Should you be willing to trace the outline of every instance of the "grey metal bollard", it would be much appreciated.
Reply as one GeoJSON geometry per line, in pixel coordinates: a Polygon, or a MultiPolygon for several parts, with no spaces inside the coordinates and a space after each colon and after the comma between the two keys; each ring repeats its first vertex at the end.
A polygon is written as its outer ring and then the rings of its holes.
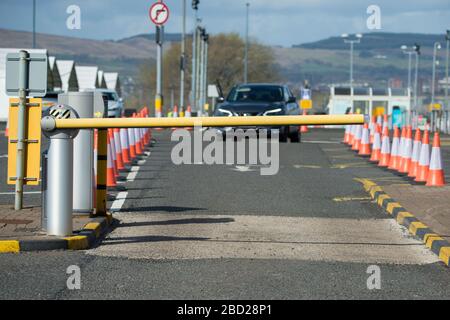
{"type": "MultiPolygon", "coordinates": [[[[94,182],[93,173],[94,159],[93,130],[89,129],[80,130],[77,136],[74,140],[73,157],[73,170],[74,174],[73,181],[73,210],[74,214],[89,215],[93,213],[94,209],[93,192],[94,194],[94,182]]],[[[94,118],[94,92],[69,92],[58,96],[58,103],[69,105],[76,111],[80,118],[94,118]]]]}
{"type": "Polygon", "coordinates": [[[48,109],[49,115],[44,117],[41,122],[44,135],[50,139],[50,144],[47,157],[47,169],[45,199],[45,212],[43,215],[47,221],[46,231],[49,236],[68,236],[72,234],[73,230],[73,224],[72,220],[73,212],[73,140],[78,133],[78,130],[55,130],[55,118],[78,118],[76,111],[71,107],[63,105],[59,105],[48,109]]]}

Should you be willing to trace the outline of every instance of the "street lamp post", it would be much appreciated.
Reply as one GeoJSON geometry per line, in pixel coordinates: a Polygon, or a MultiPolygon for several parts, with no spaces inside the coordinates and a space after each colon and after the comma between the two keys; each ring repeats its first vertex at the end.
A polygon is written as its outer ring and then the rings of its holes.
{"type": "Polygon", "coordinates": [[[245,48],[244,67],[244,83],[247,84],[248,82],[248,61],[249,41],[249,11],[250,3],[246,3],[246,31],[245,48]]]}
{"type": "Polygon", "coordinates": [[[191,103],[194,111],[198,111],[196,105],[197,99],[196,94],[197,86],[196,88],[197,80],[197,47],[198,29],[199,23],[198,14],[198,10],[199,0],[192,0],[192,8],[195,12],[194,30],[193,34],[192,47],[192,63],[191,80],[192,78],[191,87],[191,103]]]}
{"type": "Polygon", "coordinates": [[[185,83],[185,67],[186,55],[185,51],[186,41],[186,0],[183,0],[183,4],[182,9],[183,12],[182,31],[181,56],[180,61],[180,110],[184,109],[185,83]]]}
{"type": "MultiPolygon", "coordinates": [[[[353,74],[354,54],[354,44],[358,44],[360,43],[362,38],[362,34],[357,34],[353,37],[351,37],[347,34],[342,34],[341,38],[343,38],[345,43],[350,44],[350,83],[349,81],[350,87],[350,91],[351,97],[353,94],[353,85],[354,79],[353,74]]],[[[352,108],[351,106],[352,114],[354,111],[354,106],[352,101],[352,108]]]]}
{"type": "Polygon", "coordinates": [[[437,51],[441,49],[441,45],[438,41],[434,43],[433,56],[433,64],[432,73],[431,94],[431,107],[432,117],[431,115],[432,121],[432,128],[434,132],[436,129],[436,122],[434,109],[435,99],[435,89],[436,71],[436,67],[437,59],[436,61],[437,51]]]}
{"type": "MultiPolygon", "coordinates": [[[[418,54],[414,46],[412,49],[408,48],[405,44],[401,48],[403,52],[403,53],[408,55],[408,95],[410,95],[413,90],[412,86],[412,56],[416,54],[416,63],[417,61],[417,56],[418,54]]],[[[408,112],[408,117],[407,122],[411,122],[412,119],[411,114],[412,114],[411,105],[410,108],[408,112]]],[[[417,62],[416,64],[416,72],[417,70],[417,62]]],[[[411,98],[410,100],[410,105],[411,103],[411,98]]],[[[415,92],[417,90],[415,89],[414,89],[415,92]]]]}
{"type": "Polygon", "coordinates": [[[449,54],[450,34],[450,30],[448,30],[447,29],[445,38],[446,40],[446,71],[445,96],[445,102],[446,106],[445,111],[446,115],[445,120],[445,133],[449,132],[448,127],[449,123],[448,112],[449,114],[450,103],[448,97],[448,88],[450,84],[449,77],[449,54]]]}

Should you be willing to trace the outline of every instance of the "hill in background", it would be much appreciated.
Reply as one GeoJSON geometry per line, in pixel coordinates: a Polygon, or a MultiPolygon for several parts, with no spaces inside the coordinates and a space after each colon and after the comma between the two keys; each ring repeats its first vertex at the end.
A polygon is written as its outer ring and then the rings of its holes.
{"type": "MultiPolygon", "coordinates": [[[[37,44],[39,48],[47,48],[52,55],[56,55],[60,59],[71,59],[76,60],[78,64],[97,65],[103,70],[120,72],[122,77],[128,76],[134,77],[142,63],[154,63],[156,55],[155,34],[142,34],[119,40],[106,40],[102,41],[43,34],[37,34],[37,44]]],[[[444,35],[413,34],[407,33],[369,33],[364,35],[360,44],[355,45],[355,54],[354,77],[356,82],[364,82],[374,85],[386,85],[389,78],[400,78],[406,81],[408,64],[407,57],[400,49],[401,45],[413,46],[416,42],[422,45],[422,51],[420,69],[420,75],[425,80],[431,77],[432,49],[434,42],[441,41],[444,45],[444,35]]],[[[349,81],[349,48],[340,37],[331,37],[317,42],[295,45],[291,48],[274,47],[273,50],[283,81],[298,85],[307,78],[314,85],[349,81]]],[[[0,29],[0,47],[9,47],[26,48],[31,46],[33,35],[29,32],[0,29]]],[[[171,44],[181,40],[181,34],[165,34],[165,49],[169,48],[171,44]]],[[[441,66],[437,71],[439,77],[443,76],[444,71],[441,66]]],[[[444,59],[445,50],[440,50],[440,60],[444,59]]]]}

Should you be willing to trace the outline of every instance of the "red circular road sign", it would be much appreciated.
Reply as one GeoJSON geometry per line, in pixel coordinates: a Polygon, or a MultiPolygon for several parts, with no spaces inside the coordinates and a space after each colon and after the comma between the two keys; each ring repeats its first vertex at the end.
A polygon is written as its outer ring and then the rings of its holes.
{"type": "Polygon", "coordinates": [[[168,7],[165,3],[161,2],[157,2],[152,5],[149,11],[149,15],[152,22],[156,25],[162,25],[166,23],[169,18],[169,16],[170,12],[168,7]]]}

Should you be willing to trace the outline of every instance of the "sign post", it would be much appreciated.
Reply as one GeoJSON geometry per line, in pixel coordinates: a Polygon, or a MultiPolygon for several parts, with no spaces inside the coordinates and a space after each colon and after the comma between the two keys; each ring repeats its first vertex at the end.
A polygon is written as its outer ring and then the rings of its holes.
{"type": "Polygon", "coordinates": [[[152,5],[149,12],[150,19],[156,27],[157,58],[157,80],[155,100],[155,116],[160,117],[162,113],[163,104],[162,85],[163,80],[162,77],[162,61],[163,47],[164,25],[167,21],[170,13],[167,5],[160,0],[152,5]]]}
{"type": "Polygon", "coordinates": [[[23,188],[25,177],[25,146],[28,142],[26,139],[27,117],[27,96],[43,97],[46,93],[47,85],[47,56],[44,54],[31,54],[26,51],[22,50],[18,53],[7,54],[6,73],[6,93],[10,96],[19,96],[17,124],[17,150],[15,186],[15,210],[21,210],[23,207],[23,188]]]}

